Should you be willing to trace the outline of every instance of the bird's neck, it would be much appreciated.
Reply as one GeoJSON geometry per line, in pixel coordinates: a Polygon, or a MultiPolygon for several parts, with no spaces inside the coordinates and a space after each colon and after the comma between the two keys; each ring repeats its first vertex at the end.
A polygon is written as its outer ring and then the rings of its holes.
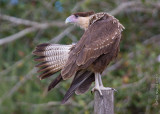
{"type": "Polygon", "coordinates": [[[105,15],[107,14],[105,13],[101,12],[103,13],[97,13],[87,17],[79,17],[79,20],[77,24],[78,24],[78,27],[79,25],[82,29],[87,30],[89,26],[95,22],[100,19],[105,15]]]}
{"type": "Polygon", "coordinates": [[[79,17],[78,27],[79,25],[82,29],[86,30],[88,28],[90,21],[90,17],[79,17]]]}

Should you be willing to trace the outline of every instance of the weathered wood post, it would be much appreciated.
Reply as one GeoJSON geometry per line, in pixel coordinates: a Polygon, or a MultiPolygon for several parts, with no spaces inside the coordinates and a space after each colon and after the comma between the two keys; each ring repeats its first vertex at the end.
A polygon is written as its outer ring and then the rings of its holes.
{"type": "Polygon", "coordinates": [[[101,96],[98,91],[95,91],[94,102],[94,114],[114,114],[114,90],[102,90],[102,94],[104,95],[101,96]]]}

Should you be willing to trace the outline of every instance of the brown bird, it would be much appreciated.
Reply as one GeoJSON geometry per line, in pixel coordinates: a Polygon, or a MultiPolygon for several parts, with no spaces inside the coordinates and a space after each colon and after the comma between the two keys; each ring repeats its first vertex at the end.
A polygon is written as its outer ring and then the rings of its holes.
{"type": "Polygon", "coordinates": [[[121,33],[124,28],[122,24],[114,17],[107,13],[101,12],[102,13],[86,12],[79,12],[73,14],[67,18],[65,22],[74,24],[79,26],[86,31],[85,32],[78,43],[70,45],[50,44],[47,43],[38,45],[33,53],[37,56],[40,56],[34,60],[41,62],[35,66],[40,68],[37,72],[42,72],[38,78],[42,79],[46,78],[61,70],[61,72],[58,77],[57,77],[49,84],[48,91],[55,87],[60,81],[70,79],[68,78],[74,77],[69,89],[65,95],[62,102],[65,103],[71,96],[74,92],[77,94],[82,94],[86,92],[95,80],[95,87],[91,91],[98,90],[101,96],[102,94],[101,90],[108,90],[113,89],[108,87],[104,87],[102,83],[101,76],[102,73],[113,59],[117,57],[119,50],[119,46],[121,38],[121,33]]]}

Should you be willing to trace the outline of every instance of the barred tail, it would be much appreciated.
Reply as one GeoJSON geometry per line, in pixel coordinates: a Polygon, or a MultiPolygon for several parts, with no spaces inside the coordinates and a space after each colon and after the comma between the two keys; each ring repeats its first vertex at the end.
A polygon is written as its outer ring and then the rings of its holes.
{"type": "Polygon", "coordinates": [[[39,76],[40,79],[43,79],[48,77],[52,75],[57,72],[63,68],[65,64],[68,59],[69,54],[68,54],[70,50],[70,48],[74,45],[67,45],[51,44],[46,43],[38,45],[33,53],[35,55],[39,57],[34,59],[34,60],[40,62],[40,63],[35,66],[39,68],[38,72],[42,72],[39,76]]]}

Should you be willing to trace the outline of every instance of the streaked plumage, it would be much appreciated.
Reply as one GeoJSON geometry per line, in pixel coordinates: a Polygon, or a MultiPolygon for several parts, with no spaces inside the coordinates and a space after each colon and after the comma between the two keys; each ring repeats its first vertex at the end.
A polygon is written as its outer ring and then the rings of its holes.
{"type": "Polygon", "coordinates": [[[39,78],[42,79],[43,79],[50,76],[56,72],[60,70],[64,67],[65,64],[68,59],[69,54],[68,54],[70,50],[70,48],[74,45],[64,45],[54,44],[50,44],[44,43],[46,44],[41,44],[37,46],[35,51],[33,53],[38,56],[40,57],[36,58],[35,57],[35,61],[41,62],[35,66],[40,68],[39,69],[38,72],[42,72],[44,73],[40,74],[39,78]]]}
{"type": "MultiPolygon", "coordinates": [[[[85,12],[78,12],[80,13],[75,13],[66,19],[66,22],[73,22],[80,26],[82,28],[86,30],[78,43],[74,45],[68,45],[46,44],[41,44],[37,46],[35,51],[33,53],[39,57],[34,60],[39,61],[41,62],[36,66],[40,68],[39,72],[43,72],[39,77],[42,79],[52,75],[53,74],[58,71],[61,70],[61,72],[59,76],[51,83],[48,89],[49,90],[50,90],[56,86],[61,80],[66,80],[72,77],[74,77],[72,83],[63,100],[63,103],[67,101],[74,92],[77,94],[81,94],[86,92],[89,88],[91,84],[95,81],[96,75],[97,73],[100,77],[100,75],[105,69],[110,62],[116,57],[117,57],[119,50],[119,45],[121,38],[121,33],[124,28],[119,22],[117,19],[110,15],[106,13],[101,12],[103,13],[85,12]]],[[[101,86],[103,86],[102,83],[101,86]]]]}

